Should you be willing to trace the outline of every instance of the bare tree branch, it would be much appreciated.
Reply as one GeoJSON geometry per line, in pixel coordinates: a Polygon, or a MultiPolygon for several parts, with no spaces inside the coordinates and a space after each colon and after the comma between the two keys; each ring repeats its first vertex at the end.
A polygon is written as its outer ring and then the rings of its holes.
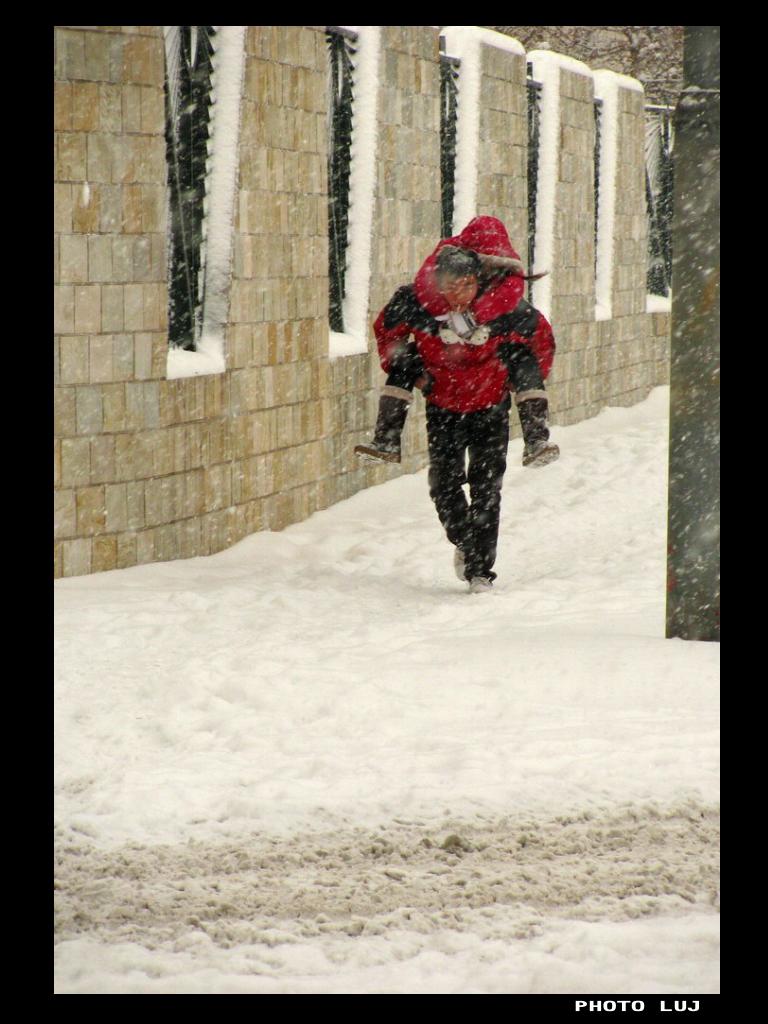
{"type": "Polygon", "coordinates": [[[517,38],[527,50],[544,48],[569,55],[584,62],[594,69],[605,68],[634,77],[643,82],[648,102],[674,105],[682,85],[682,50],[683,26],[486,26],[494,30],[517,38]]]}

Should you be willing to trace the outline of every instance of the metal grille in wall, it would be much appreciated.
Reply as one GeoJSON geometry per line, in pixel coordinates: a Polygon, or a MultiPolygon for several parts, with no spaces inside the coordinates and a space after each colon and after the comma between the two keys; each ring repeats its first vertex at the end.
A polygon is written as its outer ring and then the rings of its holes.
{"type": "Polygon", "coordinates": [[[215,28],[211,26],[174,26],[165,28],[166,69],[165,80],[166,141],[169,193],[169,343],[178,348],[193,349],[201,329],[203,301],[206,181],[208,166],[213,69],[212,62],[215,28]]]}
{"type": "Polygon", "coordinates": [[[441,150],[441,199],[442,203],[441,234],[443,238],[451,237],[453,233],[457,131],[457,104],[460,61],[441,53],[440,57],[441,97],[440,142],[441,150]]]}
{"type": "MultiPolygon", "coordinates": [[[[528,160],[527,165],[528,209],[528,245],[527,250],[528,272],[533,273],[535,252],[536,214],[540,130],[541,94],[542,84],[532,79],[532,66],[529,62],[527,69],[528,160]]],[[[529,283],[528,290],[530,299],[531,284],[529,283]]]]}
{"type": "Polygon", "coordinates": [[[594,252],[595,270],[597,266],[598,229],[599,217],[600,171],[601,125],[603,109],[603,100],[595,99],[594,104],[595,138],[594,149],[594,252]]]}
{"type": "Polygon", "coordinates": [[[672,263],[672,225],[673,203],[673,111],[671,107],[647,106],[646,112],[645,156],[646,168],[646,194],[648,225],[648,265],[647,286],[650,294],[668,297],[671,285],[672,263]]]}
{"type": "Polygon", "coordinates": [[[336,26],[326,28],[330,65],[329,75],[328,206],[329,230],[329,327],[335,332],[344,332],[343,303],[345,292],[346,260],[348,233],[351,154],[353,108],[353,78],[357,36],[348,30],[336,26]]]}

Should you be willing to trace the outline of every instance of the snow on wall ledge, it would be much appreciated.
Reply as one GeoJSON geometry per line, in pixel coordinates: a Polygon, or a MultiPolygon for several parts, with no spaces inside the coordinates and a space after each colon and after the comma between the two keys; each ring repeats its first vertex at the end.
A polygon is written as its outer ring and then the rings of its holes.
{"type": "Polygon", "coordinates": [[[377,166],[377,98],[381,27],[376,26],[346,26],[358,34],[354,81],[354,95],[350,174],[349,213],[349,228],[346,262],[347,267],[343,305],[344,333],[329,331],[329,359],[368,352],[368,301],[371,271],[371,252],[377,166]]]}
{"type": "Polygon", "coordinates": [[[616,182],[618,151],[619,111],[619,88],[625,88],[643,92],[643,86],[636,79],[607,70],[596,70],[593,75],[595,98],[602,100],[600,160],[600,182],[597,239],[595,293],[595,320],[610,320],[614,314],[612,301],[616,202],[616,182]]]}
{"type": "Polygon", "coordinates": [[[555,222],[559,160],[560,132],[560,73],[561,69],[591,78],[593,74],[589,67],[576,59],[552,51],[534,50],[526,55],[532,66],[534,79],[542,83],[539,136],[539,155],[536,204],[535,267],[529,269],[533,272],[550,271],[547,275],[534,283],[532,291],[534,304],[550,319],[552,315],[552,295],[554,262],[555,222]]]}
{"type": "Polygon", "coordinates": [[[480,141],[481,71],[481,43],[519,55],[524,55],[524,49],[518,40],[494,31],[473,26],[451,26],[443,28],[447,55],[461,59],[461,72],[458,82],[457,109],[457,138],[454,195],[454,227],[466,225],[477,213],[477,172],[480,141]]]}
{"type": "Polygon", "coordinates": [[[225,359],[223,353],[223,341],[220,336],[215,338],[201,339],[200,345],[207,342],[207,348],[200,347],[195,351],[190,351],[177,348],[169,348],[167,363],[167,379],[173,379],[223,373],[226,368],[225,359]]]}
{"type": "Polygon", "coordinates": [[[214,58],[214,74],[209,188],[207,199],[203,328],[194,352],[169,348],[166,377],[172,379],[225,372],[224,330],[229,314],[233,236],[233,216],[237,179],[237,166],[242,86],[245,60],[245,26],[220,26],[217,34],[214,58]]]}

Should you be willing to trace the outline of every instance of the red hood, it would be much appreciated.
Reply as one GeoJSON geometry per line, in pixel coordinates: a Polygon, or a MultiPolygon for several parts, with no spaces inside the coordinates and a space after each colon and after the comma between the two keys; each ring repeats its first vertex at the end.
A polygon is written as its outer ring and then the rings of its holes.
{"type": "MultiPolygon", "coordinates": [[[[435,279],[435,266],[438,253],[446,244],[469,249],[482,254],[508,257],[519,260],[519,255],[512,247],[507,230],[500,220],[491,216],[474,217],[458,236],[441,240],[432,253],[423,263],[415,278],[415,289],[418,302],[433,316],[439,316],[449,311],[449,305],[438,291],[435,279]]],[[[515,276],[515,282],[519,282],[519,299],[524,293],[524,278],[515,276]]]]}
{"type": "Polygon", "coordinates": [[[479,253],[521,259],[512,246],[506,228],[500,220],[491,216],[480,216],[474,218],[461,232],[456,238],[447,241],[452,244],[471,249],[479,253]]]}

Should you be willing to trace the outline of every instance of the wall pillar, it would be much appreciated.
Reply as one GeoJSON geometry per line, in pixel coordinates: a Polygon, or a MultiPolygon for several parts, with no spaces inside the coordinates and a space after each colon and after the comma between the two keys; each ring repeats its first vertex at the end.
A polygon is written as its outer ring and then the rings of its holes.
{"type": "MultiPolygon", "coordinates": [[[[377,153],[368,323],[369,354],[333,359],[331,369],[334,390],[340,404],[335,471],[339,476],[334,485],[341,497],[393,476],[393,468],[361,463],[353,454],[354,445],[367,439],[375,421],[381,387],[385,378],[379,363],[371,322],[399,286],[411,282],[420,265],[438,241],[441,227],[439,30],[428,26],[381,26],[376,137],[377,153]]],[[[426,437],[423,398],[416,392],[404,433],[402,471],[412,472],[426,463],[426,437]]]]}
{"type": "Polygon", "coordinates": [[[158,27],[55,27],[55,52],[54,395],[55,575],[77,575],[135,564],[145,556],[138,531],[177,513],[175,498],[150,485],[154,473],[167,462],[162,436],[161,386],[167,349],[167,319],[164,103],[164,62],[162,29],[158,27]]]}

